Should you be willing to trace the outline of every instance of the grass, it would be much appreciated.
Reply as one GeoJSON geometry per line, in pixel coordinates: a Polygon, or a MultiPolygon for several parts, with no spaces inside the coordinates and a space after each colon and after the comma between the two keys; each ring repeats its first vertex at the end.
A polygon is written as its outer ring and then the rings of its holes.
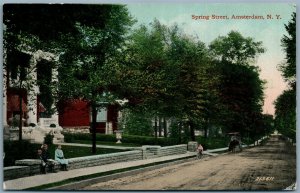
{"type": "MultiPolygon", "coordinates": [[[[91,147],[87,147],[69,146],[62,146],[62,149],[66,158],[72,158],[77,157],[90,156],[95,154],[92,154],[92,150],[91,147]]],[[[127,150],[109,149],[107,148],[96,148],[96,153],[97,155],[102,154],[114,153],[118,152],[129,151],[127,150]]],[[[54,154],[56,147],[57,146],[54,145],[50,146],[49,150],[54,157],[54,154]]]]}
{"type": "Polygon", "coordinates": [[[230,139],[228,138],[214,138],[210,137],[206,138],[202,136],[197,136],[196,139],[198,143],[201,143],[205,150],[208,149],[215,149],[227,147],[230,139]]]}
{"type": "Polygon", "coordinates": [[[175,161],[183,160],[188,158],[179,158],[177,159],[164,161],[152,163],[140,166],[135,166],[127,168],[120,169],[104,172],[87,175],[76,177],[68,179],[58,182],[52,183],[34,187],[28,188],[23,190],[32,190],[30,191],[44,190],[50,188],[64,185],[70,183],[72,183],[85,180],[94,178],[99,177],[110,175],[123,172],[129,171],[142,168],[158,165],[175,161]]]}
{"type": "MultiPolygon", "coordinates": [[[[17,142],[5,142],[4,145],[5,156],[4,161],[4,167],[11,166],[15,165],[15,160],[28,159],[37,159],[37,149],[41,148],[41,144],[31,144],[28,142],[21,142],[15,141],[17,142]]],[[[90,147],[67,146],[66,146],[62,146],[62,149],[66,158],[68,158],[81,157],[95,155],[93,154],[92,153],[92,148],[90,147]]],[[[96,148],[96,155],[120,152],[129,151],[127,150],[111,149],[105,148],[96,148]]],[[[56,145],[51,144],[53,145],[49,145],[49,152],[52,159],[54,159],[54,152],[55,154],[56,145]]]]}

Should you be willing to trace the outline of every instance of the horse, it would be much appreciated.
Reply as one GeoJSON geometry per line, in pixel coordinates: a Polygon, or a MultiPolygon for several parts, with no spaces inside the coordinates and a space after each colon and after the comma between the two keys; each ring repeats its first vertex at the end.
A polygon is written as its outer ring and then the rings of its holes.
{"type": "Polygon", "coordinates": [[[228,151],[230,151],[234,153],[235,153],[235,148],[240,145],[240,142],[238,140],[234,139],[235,140],[230,141],[228,151]]]}

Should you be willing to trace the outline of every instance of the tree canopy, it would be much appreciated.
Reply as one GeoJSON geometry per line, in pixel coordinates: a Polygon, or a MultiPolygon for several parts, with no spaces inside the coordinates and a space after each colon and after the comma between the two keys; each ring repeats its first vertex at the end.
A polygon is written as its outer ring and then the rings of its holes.
{"type": "Polygon", "coordinates": [[[263,92],[264,86],[264,81],[259,78],[259,68],[252,65],[255,59],[259,54],[264,52],[264,48],[262,46],[262,42],[255,42],[251,37],[244,37],[238,32],[232,31],[227,34],[229,35],[219,37],[209,45],[210,50],[215,59],[218,64],[217,67],[219,70],[220,75],[219,88],[221,123],[226,131],[240,131],[242,135],[250,135],[254,136],[258,120],[261,119],[262,108],[264,96],[263,92]]]}
{"type": "Polygon", "coordinates": [[[282,75],[285,80],[289,85],[288,89],[283,91],[283,93],[278,97],[274,103],[275,105],[275,126],[278,131],[287,136],[295,140],[296,138],[296,13],[293,13],[291,21],[289,21],[288,25],[285,25],[285,28],[289,35],[284,35],[281,40],[283,48],[286,54],[286,62],[279,65],[279,69],[282,73],[282,75]]]}
{"type": "Polygon", "coordinates": [[[285,25],[286,32],[287,30],[288,35],[284,35],[281,40],[282,46],[285,52],[286,56],[286,61],[279,65],[279,69],[282,73],[282,75],[284,78],[290,85],[295,87],[296,77],[296,15],[295,11],[292,15],[292,17],[291,22],[290,20],[288,24],[285,25]]]}
{"type": "Polygon", "coordinates": [[[249,65],[249,63],[253,61],[258,55],[259,54],[264,52],[264,48],[262,46],[262,42],[256,42],[250,37],[244,38],[239,32],[235,31],[230,31],[227,36],[221,36],[215,39],[209,46],[212,54],[214,55],[217,60],[221,61],[230,62],[236,64],[249,65]]]}
{"type": "MultiPolygon", "coordinates": [[[[263,90],[264,82],[259,77],[259,68],[253,65],[255,58],[264,51],[262,44],[249,37],[245,37],[237,31],[231,31],[225,36],[218,37],[208,46],[199,40],[182,32],[177,25],[169,27],[155,20],[147,27],[143,25],[135,29],[130,29],[134,22],[124,5],[98,5],[60,4],[48,5],[30,4],[26,5],[12,4],[4,5],[5,47],[8,55],[13,54],[18,50],[42,50],[56,54],[58,58],[55,66],[58,70],[58,82],[53,88],[57,89],[52,91],[47,87],[51,82],[46,76],[47,70],[40,74],[45,81],[39,82],[42,94],[57,93],[56,99],[62,101],[81,98],[88,101],[92,108],[93,150],[95,146],[95,127],[97,110],[108,103],[115,103],[116,99],[125,98],[129,100],[128,104],[124,106],[134,112],[132,117],[141,120],[147,120],[147,128],[151,127],[150,119],[160,120],[168,118],[173,121],[179,135],[184,128],[190,132],[194,141],[194,129],[204,128],[206,132],[213,127],[217,127],[227,131],[234,130],[255,135],[257,126],[265,117],[261,114],[263,102],[263,90]],[[146,119],[136,115],[148,114],[146,119]]],[[[140,124],[134,124],[134,120],[130,120],[131,125],[140,126],[140,124]]]]}

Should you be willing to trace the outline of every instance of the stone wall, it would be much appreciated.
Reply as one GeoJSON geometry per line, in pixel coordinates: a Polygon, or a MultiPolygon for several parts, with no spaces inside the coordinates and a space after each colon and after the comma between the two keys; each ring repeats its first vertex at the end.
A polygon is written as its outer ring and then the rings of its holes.
{"type": "Polygon", "coordinates": [[[185,144],[181,144],[183,145],[178,145],[170,146],[162,147],[160,150],[159,156],[162,157],[160,156],[165,156],[177,154],[183,154],[187,152],[187,145],[185,144]]]}
{"type": "MultiPolygon", "coordinates": [[[[141,148],[137,148],[137,150],[122,152],[106,154],[81,157],[73,158],[68,159],[69,163],[68,169],[75,169],[95,166],[115,163],[119,162],[123,162],[137,160],[148,159],[170,155],[183,154],[187,152],[187,144],[182,145],[168,146],[164,147],[158,146],[142,146],[141,148]]],[[[8,180],[22,177],[27,176],[38,174],[40,173],[40,160],[36,159],[25,159],[21,160],[16,160],[15,164],[18,166],[4,167],[4,180],[8,180]]],[[[58,172],[60,166],[56,164],[55,168],[58,172]]]]}
{"type": "MultiPolygon", "coordinates": [[[[68,169],[76,169],[86,167],[109,164],[119,162],[123,162],[143,159],[142,155],[142,151],[138,150],[133,150],[135,151],[131,151],[115,153],[99,155],[81,157],[73,158],[68,159],[69,163],[68,169]]],[[[40,173],[40,160],[38,159],[25,159],[21,160],[16,160],[16,163],[15,161],[16,166],[5,167],[4,170],[4,180],[16,179],[17,178],[34,175],[40,173]]],[[[56,165],[55,166],[55,170],[59,172],[60,165],[58,164],[56,165]]]]}
{"type": "Polygon", "coordinates": [[[29,175],[30,173],[30,166],[11,166],[7,167],[4,167],[4,181],[18,178],[24,177],[29,175]]]}
{"type": "Polygon", "coordinates": [[[143,159],[148,159],[158,157],[166,156],[171,155],[182,154],[187,152],[187,145],[185,144],[180,144],[182,145],[167,146],[163,147],[159,146],[142,146],[143,154],[143,159]]]}
{"type": "Polygon", "coordinates": [[[74,169],[93,166],[109,164],[119,162],[131,161],[136,160],[141,160],[142,158],[142,152],[138,150],[133,151],[124,152],[105,154],[101,155],[89,156],[84,157],[72,158],[68,159],[69,163],[69,169],[74,169]]]}

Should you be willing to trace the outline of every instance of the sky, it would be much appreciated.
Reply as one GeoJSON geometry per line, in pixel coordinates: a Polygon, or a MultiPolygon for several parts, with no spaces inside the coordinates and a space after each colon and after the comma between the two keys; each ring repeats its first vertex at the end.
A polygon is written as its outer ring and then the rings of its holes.
{"type": "Polygon", "coordinates": [[[207,45],[219,36],[226,36],[230,31],[234,30],[239,32],[245,37],[250,37],[257,41],[262,41],[266,52],[258,56],[254,64],[260,67],[260,78],[266,81],[264,93],[265,99],[263,109],[263,113],[274,114],[275,109],[273,103],[283,90],[287,89],[287,85],[284,81],[277,65],[285,61],[285,54],[281,45],[281,39],[284,34],[288,35],[283,24],[287,24],[292,18],[292,14],[296,9],[295,5],[291,3],[228,3],[224,4],[220,3],[133,3],[127,5],[129,12],[137,21],[135,28],[143,24],[147,25],[156,18],[163,24],[170,26],[177,24],[185,33],[195,37],[207,45]],[[264,19],[232,19],[232,15],[239,16],[245,15],[250,16],[256,15],[263,16],[264,19]],[[213,19],[212,15],[219,16],[227,16],[229,19],[213,19]],[[273,19],[267,19],[267,15],[271,15],[273,19]],[[197,20],[193,19],[193,15],[198,16],[197,20]],[[209,20],[205,20],[205,16],[209,16],[209,20]]]}

